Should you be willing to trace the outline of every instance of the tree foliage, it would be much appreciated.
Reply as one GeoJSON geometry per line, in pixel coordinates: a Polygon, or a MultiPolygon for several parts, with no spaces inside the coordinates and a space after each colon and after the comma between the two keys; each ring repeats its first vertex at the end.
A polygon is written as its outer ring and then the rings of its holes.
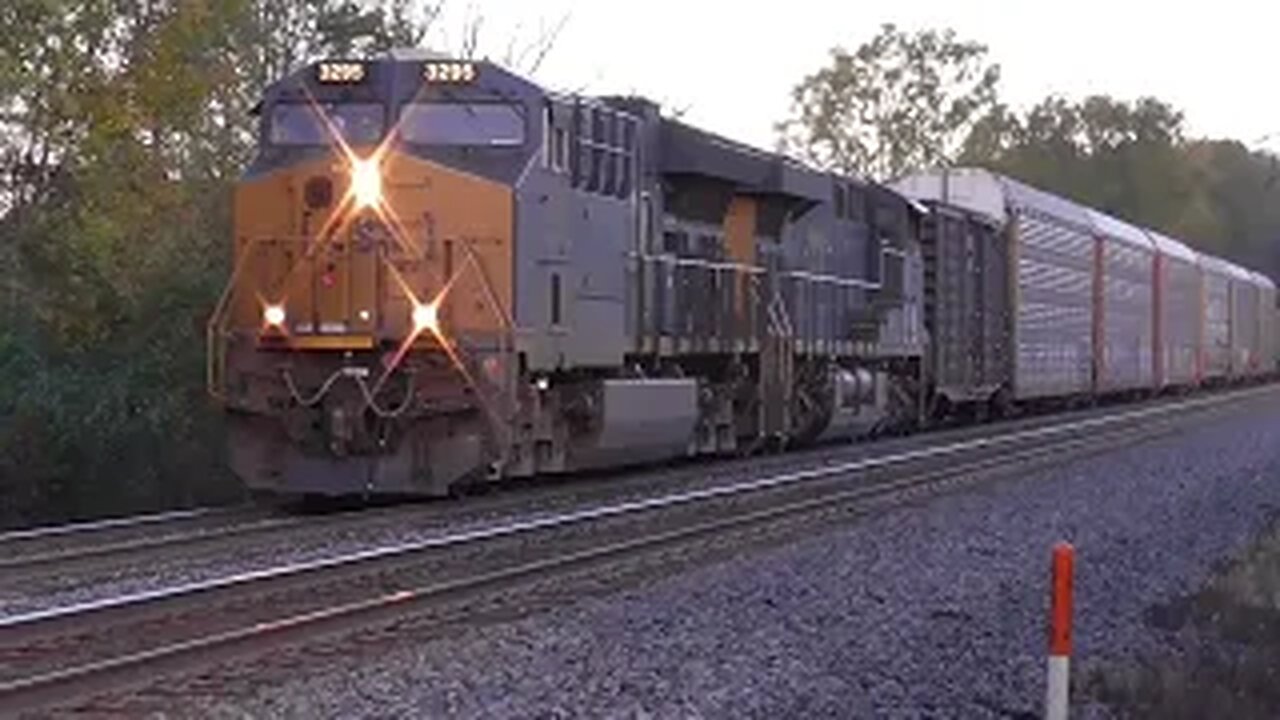
{"type": "Polygon", "coordinates": [[[1182,113],[1159,99],[1143,98],[1129,102],[1098,95],[1072,102],[1060,97],[1048,97],[1019,116],[999,107],[975,126],[959,161],[987,166],[1131,221],[1183,238],[1200,248],[1265,271],[1280,270],[1275,245],[1280,238],[1280,189],[1276,185],[1276,158],[1249,150],[1237,142],[1186,138],[1182,113]]]}
{"type": "Polygon", "coordinates": [[[225,278],[231,185],[252,151],[251,109],[264,84],[318,55],[355,55],[422,41],[439,7],[400,0],[7,0],[0,8],[0,523],[113,513],[227,497],[238,492],[222,468],[219,417],[203,394],[203,325],[225,278]]]}
{"type": "Polygon", "coordinates": [[[850,53],[841,47],[832,50],[830,64],[804,79],[793,91],[791,117],[778,126],[782,148],[824,167],[889,179],[913,168],[948,164],[960,149],[972,126],[994,108],[1000,67],[987,62],[985,45],[959,40],[953,31],[926,30],[910,33],[886,23],[876,36],[850,53]]]}
{"type": "Polygon", "coordinates": [[[836,47],[827,66],[804,78],[793,90],[790,117],[778,126],[780,148],[825,168],[884,180],[919,170],[955,164],[985,166],[1132,221],[1180,237],[1201,249],[1223,255],[1280,278],[1280,168],[1274,155],[1250,150],[1237,141],[1188,138],[1180,110],[1156,98],[1120,100],[1102,94],[1075,100],[1050,95],[1026,110],[1012,109],[999,95],[1000,66],[988,60],[985,46],[958,39],[954,32],[929,30],[909,33],[888,24],[853,53],[836,47]]]}

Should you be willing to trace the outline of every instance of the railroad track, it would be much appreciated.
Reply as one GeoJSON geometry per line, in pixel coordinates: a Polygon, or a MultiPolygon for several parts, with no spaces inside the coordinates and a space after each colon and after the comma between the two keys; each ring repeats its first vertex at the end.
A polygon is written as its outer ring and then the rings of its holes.
{"type": "MultiPolygon", "coordinates": [[[[960,441],[1007,429],[1028,429],[1109,414],[1114,411],[1093,409],[1069,414],[1031,417],[990,425],[935,429],[927,433],[865,445],[811,449],[783,456],[753,458],[747,461],[721,460],[697,463],[669,472],[665,479],[655,480],[651,471],[622,472],[621,477],[559,479],[551,486],[523,482],[504,489],[500,496],[473,497],[446,503],[414,504],[407,507],[364,510],[325,515],[279,516],[255,508],[206,508],[0,533],[0,575],[8,580],[9,593],[0,604],[17,603],[21,608],[23,596],[57,596],[68,588],[81,588],[105,578],[153,574],[157,569],[175,565],[185,571],[195,565],[217,571],[249,547],[274,548],[286,539],[290,547],[324,545],[327,538],[346,533],[375,537],[383,530],[427,530],[471,523],[506,514],[579,503],[588,498],[613,499],[689,484],[691,478],[723,479],[750,467],[756,472],[822,462],[826,459],[848,459],[921,446],[932,442],[960,441]]],[[[1170,401],[1156,401],[1148,407],[1160,408],[1170,401]]]]}
{"type": "Polygon", "coordinates": [[[1251,401],[1275,399],[1275,389],[1263,388],[1205,397],[829,465],[622,502],[598,504],[525,520],[508,520],[454,534],[337,557],[0,620],[0,709],[20,711],[67,703],[67,699],[154,683],[159,675],[189,672],[234,658],[257,655],[280,646],[374,626],[430,608],[610,564],[788,520],[803,520],[829,513],[861,513],[1003,474],[1104,450],[1176,430],[1251,401]]]}
{"type": "Polygon", "coordinates": [[[152,548],[172,546],[269,526],[287,521],[282,518],[274,518],[264,511],[248,507],[202,508],[0,532],[0,575],[12,579],[23,573],[44,567],[56,566],[67,568],[83,562],[94,562],[113,555],[128,555],[152,548]]]}

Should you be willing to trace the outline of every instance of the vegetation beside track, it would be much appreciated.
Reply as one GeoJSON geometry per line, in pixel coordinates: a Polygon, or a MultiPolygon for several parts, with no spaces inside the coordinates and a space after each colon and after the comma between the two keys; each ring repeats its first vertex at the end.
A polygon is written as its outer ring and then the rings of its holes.
{"type": "Polygon", "coordinates": [[[1147,622],[1167,637],[1166,652],[1128,664],[1093,669],[1082,678],[1086,695],[1111,707],[1120,716],[1175,720],[1212,717],[1259,720],[1280,717],[1280,512],[1252,546],[1226,564],[1195,594],[1149,610],[1147,622]]]}

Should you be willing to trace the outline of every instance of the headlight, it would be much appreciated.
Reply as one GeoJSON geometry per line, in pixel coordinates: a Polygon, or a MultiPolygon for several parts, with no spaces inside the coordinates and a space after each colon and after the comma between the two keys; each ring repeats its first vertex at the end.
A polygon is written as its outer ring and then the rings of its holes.
{"type": "Polygon", "coordinates": [[[263,315],[263,320],[267,325],[280,327],[284,325],[286,318],[286,313],[283,307],[279,305],[269,305],[264,308],[263,315]]]}
{"type": "Polygon", "coordinates": [[[424,331],[438,332],[439,328],[438,308],[434,302],[422,304],[415,304],[412,314],[412,319],[416,333],[420,333],[424,331]]]}
{"type": "Polygon", "coordinates": [[[381,202],[382,192],[380,168],[376,160],[372,158],[366,159],[352,158],[351,177],[351,190],[357,210],[376,206],[381,202]]]}

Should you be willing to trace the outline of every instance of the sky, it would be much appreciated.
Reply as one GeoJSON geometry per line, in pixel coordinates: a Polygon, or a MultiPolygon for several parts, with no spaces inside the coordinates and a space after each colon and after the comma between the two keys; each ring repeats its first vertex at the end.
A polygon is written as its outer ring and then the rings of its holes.
{"type": "Polygon", "coordinates": [[[1048,3],[1035,0],[895,0],[891,2],[784,0],[765,2],[721,0],[649,0],[625,3],[608,0],[476,0],[448,5],[433,42],[442,48],[457,44],[457,31],[467,17],[483,16],[481,50],[500,57],[511,39],[538,38],[544,29],[566,19],[552,51],[533,77],[554,89],[592,94],[639,93],[683,112],[685,120],[740,141],[771,148],[775,140],[774,124],[787,116],[791,87],[824,65],[835,45],[853,49],[874,35],[882,23],[892,22],[906,29],[953,28],[961,38],[987,44],[990,59],[1003,67],[1002,97],[1016,108],[1026,108],[1050,93],[1075,98],[1102,92],[1125,100],[1152,94],[1183,110],[1190,135],[1235,138],[1249,145],[1280,151],[1280,89],[1275,79],[1280,57],[1280,3],[1093,0],[1048,3]]]}

